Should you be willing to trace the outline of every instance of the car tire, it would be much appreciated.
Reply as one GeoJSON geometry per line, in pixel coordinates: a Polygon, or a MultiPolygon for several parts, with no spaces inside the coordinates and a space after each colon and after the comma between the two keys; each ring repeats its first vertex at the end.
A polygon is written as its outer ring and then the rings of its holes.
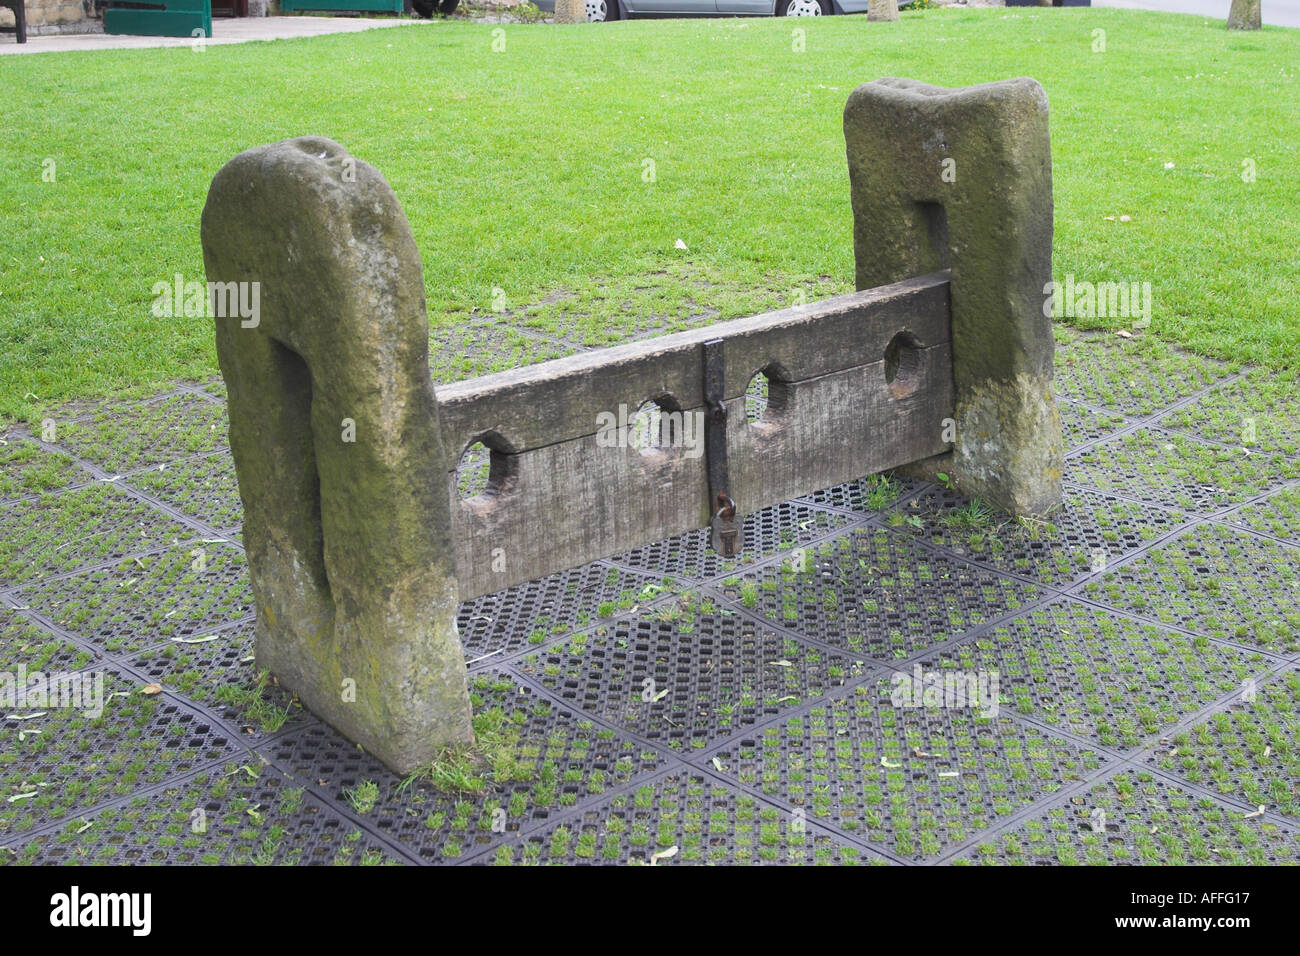
{"type": "Polygon", "coordinates": [[[828,16],[833,14],[830,0],[780,0],[776,8],[776,16],[828,16]]]}

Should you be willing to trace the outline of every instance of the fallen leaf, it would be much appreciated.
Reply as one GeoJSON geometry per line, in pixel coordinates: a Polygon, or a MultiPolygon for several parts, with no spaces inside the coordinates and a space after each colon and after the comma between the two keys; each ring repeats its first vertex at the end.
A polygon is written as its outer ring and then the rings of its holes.
{"type": "Polygon", "coordinates": [[[789,667],[793,665],[791,661],[783,659],[778,661],[771,661],[766,663],[770,666],[789,667]]]}
{"type": "Polygon", "coordinates": [[[720,772],[725,772],[725,768],[718,757],[715,756],[711,761],[714,767],[720,772]]]}
{"type": "Polygon", "coordinates": [[[688,246],[680,238],[675,241],[675,248],[681,250],[688,250],[688,246]]]}
{"type": "Polygon", "coordinates": [[[653,701],[658,702],[665,698],[670,692],[671,688],[666,688],[654,696],[653,701]]]}
{"type": "Polygon", "coordinates": [[[1132,339],[1132,333],[1126,330],[1118,330],[1116,333],[1117,336],[1122,337],[1128,339],[1132,339]]]}
{"type": "Polygon", "coordinates": [[[668,859],[676,856],[679,852],[679,848],[676,844],[666,849],[659,851],[651,855],[648,865],[655,866],[660,859],[668,859]]]}
{"type": "Polygon", "coordinates": [[[903,764],[899,763],[894,763],[890,762],[886,757],[882,757],[880,762],[883,767],[890,768],[901,768],[903,764]]]}
{"type": "Polygon", "coordinates": [[[161,685],[156,683],[151,683],[144,686],[141,691],[143,694],[150,695],[156,695],[162,692],[163,689],[161,685]]]}
{"type": "Polygon", "coordinates": [[[1264,814],[1266,809],[1264,805],[1259,805],[1258,810],[1253,813],[1247,814],[1242,818],[1247,819],[1258,817],[1264,814]]]}

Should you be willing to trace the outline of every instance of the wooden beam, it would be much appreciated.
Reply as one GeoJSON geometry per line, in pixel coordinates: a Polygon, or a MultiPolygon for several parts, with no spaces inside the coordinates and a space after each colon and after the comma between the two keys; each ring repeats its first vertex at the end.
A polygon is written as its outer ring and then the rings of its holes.
{"type": "Polygon", "coordinates": [[[460,596],[464,600],[705,526],[709,513],[706,457],[685,447],[643,451],[634,447],[606,447],[597,440],[597,414],[625,402],[633,413],[642,400],[666,393],[681,401],[687,414],[702,413],[700,344],[709,337],[726,339],[727,441],[734,497],[743,514],[820,489],[947,451],[942,420],[953,416],[953,385],[946,275],[938,274],[820,303],[536,365],[437,390],[449,454],[482,432],[495,431],[514,451],[494,453],[498,484],[472,499],[458,498],[455,462],[449,463],[448,479],[460,596]],[[744,394],[753,372],[778,362],[789,378],[771,386],[770,414],[754,423],[745,417],[744,394]],[[918,347],[907,349],[893,382],[887,380],[885,349],[902,332],[918,347]]]}
{"type": "Polygon", "coordinates": [[[646,401],[668,394],[683,409],[703,405],[699,347],[712,337],[726,339],[727,371],[724,391],[729,398],[742,395],[754,374],[775,361],[791,380],[803,380],[880,360],[893,337],[900,331],[911,331],[924,347],[950,341],[948,273],[940,272],[810,304],[590,352],[436,387],[446,450],[456,461],[470,444],[484,434],[495,433],[516,453],[596,433],[596,413],[624,404],[635,410],[646,401]]]}

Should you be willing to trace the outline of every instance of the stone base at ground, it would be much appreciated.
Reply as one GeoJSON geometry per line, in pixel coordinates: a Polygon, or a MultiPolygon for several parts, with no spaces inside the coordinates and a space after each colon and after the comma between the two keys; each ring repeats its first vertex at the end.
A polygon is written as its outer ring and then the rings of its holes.
{"type": "Polygon", "coordinates": [[[1227,28],[1231,30],[1256,30],[1261,29],[1261,0],[1232,0],[1227,22],[1227,28]]]}
{"type": "Polygon", "coordinates": [[[554,15],[554,22],[558,24],[570,24],[583,23],[587,22],[585,0],[555,0],[554,15]]]}

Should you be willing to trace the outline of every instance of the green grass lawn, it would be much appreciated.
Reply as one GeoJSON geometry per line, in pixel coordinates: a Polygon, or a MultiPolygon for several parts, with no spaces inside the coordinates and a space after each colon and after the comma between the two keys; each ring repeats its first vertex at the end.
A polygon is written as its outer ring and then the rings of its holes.
{"type": "Polygon", "coordinates": [[[1300,186],[1300,29],[1228,34],[1222,20],[1114,10],[995,9],[907,14],[895,25],[838,17],[797,24],[808,32],[804,52],[792,51],[791,24],[778,20],[636,21],[591,27],[507,26],[504,52],[493,52],[494,27],[455,21],[315,39],[214,47],[0,57],[5,104],[0,122],[0,416],[32,417],[50,400],[153,388],[176,377],[207,378],[216,368],[210,320],[153,318],[151,287],[175,274],[203,279],[198,224],[209,181],[223,163],[244,148],[305,133],[330,136],[382,170],[401,199],[422,253],[432,324],[446,330],[491,309],[494,287],[515,307],[566,291],[586,314],[566,317],[563,303],[539,314],[544,331],[579,322],[592,344],[638,333],[654,315],[672,322],[711,308],[722,318],[788,303],[797,288],[819,296],[851,287],[853,250],[840,112],[853,86],[889,74],[953,86],[1028,74],[1040,80],[1051,98],[1056,204],[1055,274],[1083,280],[1151,281],[1155,291],[1151,333],[1210,355],[1282,366],[1300,356],[1300,186]],[[1106,52],[1091,51],[1098,27],[1105,30],[1106,52]],[[1244,159],[1254,161],[1255,182],[1242,181],[1244,159]],[[655,160],[655,182],[643,180],[644,160],[655,160]],[[42,180],[51,159],[56,181],[42,180]]]}

